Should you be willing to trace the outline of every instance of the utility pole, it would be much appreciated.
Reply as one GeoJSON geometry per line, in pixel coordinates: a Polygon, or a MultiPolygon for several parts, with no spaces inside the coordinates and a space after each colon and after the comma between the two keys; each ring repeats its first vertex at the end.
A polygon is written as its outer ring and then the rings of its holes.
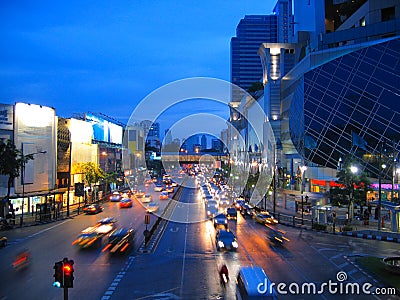
{"type": "Polygon", "coordinates": [[[382,168],[382,158],[383,142],[380,142],[379,145],[379,155],[378,166],[379,170],[378,177],[378,208],[377,206],[378,212],[378,231],[382,230],[381,229],[381,207],[382,203],[381,190],[381,186],[382,168]]]}

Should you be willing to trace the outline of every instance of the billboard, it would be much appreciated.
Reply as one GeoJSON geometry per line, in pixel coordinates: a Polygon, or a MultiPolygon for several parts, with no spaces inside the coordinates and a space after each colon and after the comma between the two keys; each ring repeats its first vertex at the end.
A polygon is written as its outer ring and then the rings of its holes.
{"type": "Polygon", "coordinates": [[[39,105],[20,103],[16,103],[15,108],[15,126],[14,130],[15,145],[22,151],[23,155],[27,155],[32,154],[34,159],[27,162],[25,166],[24,179],[19,178],[15,182],[15,192],[20,195],[24,189],[25,192],[30,192],[47,191],[51,190],[55,187],[56,179],[56,122],[55,109],[39,105]]]}
{"type": "Polygon", "coordinates": [[[122,126],[115,124],[95,115],[88,113],[86,116],[86,121],[92,125],[93,131],[93,140],[105,142],[118,144],[122,144],[122,138],[123,130],[122,126]]]}
{"type": "Polygon", "coordinates": [[[0,130],[13,130],[13,105],[4,104],[0,104],[0,130]]]}

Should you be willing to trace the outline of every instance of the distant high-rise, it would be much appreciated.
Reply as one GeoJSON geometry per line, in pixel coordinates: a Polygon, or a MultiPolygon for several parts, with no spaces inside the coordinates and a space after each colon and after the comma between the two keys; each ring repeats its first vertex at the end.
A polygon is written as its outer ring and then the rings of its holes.
{"type": "MultiPolygon", "coordinates": [[[[241,19],[236,29],[236,37],[232,37],[231,42],[231,83],[232,83],[247,91],[248,88],[255,82],[260,82],[263,74],[260,58],[257,53],[261,44],[268,42],[273,43],[278,41],[277,20],[277,15],[248,15],[241,19]]],[[[243,95],[240,91],[234,89],[231,96],[233,101],[240,101],[243,95]]]]}
{"type": "Polygon", "coordinates": [[[206,135],[202,135],[201,140],[201,146],[202,150],[207,149],[207,139],[206,135]]]}

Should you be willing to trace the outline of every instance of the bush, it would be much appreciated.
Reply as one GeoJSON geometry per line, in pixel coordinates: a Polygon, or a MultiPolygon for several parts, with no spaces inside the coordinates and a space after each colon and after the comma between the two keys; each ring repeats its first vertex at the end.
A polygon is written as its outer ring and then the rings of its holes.
{"type": "Polygon", "coordinates": [[[313,229],[314,229],[318,231],[325,231],[327,230],[327,226],[326,224],[314,223],[313,225],[313,229]]]}
{"type": "Polygon", "coordinates": [[[342,228],[343,233],[344,232],[349,231],[353,231],[353,227],[346,225],[342,228]]]}

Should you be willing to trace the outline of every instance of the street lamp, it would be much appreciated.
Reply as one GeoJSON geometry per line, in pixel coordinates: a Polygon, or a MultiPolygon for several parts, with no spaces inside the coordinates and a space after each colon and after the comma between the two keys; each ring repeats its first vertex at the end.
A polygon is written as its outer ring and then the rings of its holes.
{"type": "Polygon", "coordinates": [[[33,157],[33,155],[40,154],[44,154],[48,152],[46,151],[41,151],[24,155],[23,143],[21,149],[22,167],[21,173],[22,192],[22,202],[21,211],[20,224],[21,228],[23,225],[24,207],[25,188],[25,170],[26,164],[25,157],[33,157]]]}
{"type": "MultiPolygon", "coordinates": [[[[305,178],[304,177],[306,169],[307,171],[307,166],[302,166],[300,167],[301,173],[301,201],[302,205],[301,218],[302,225],[304,225],[304,201],[303,197],[304,187],[305,181],[304,183],[305,178]]],[[[305,198],[308,199],[308,197],[305,198]]]]}
{"type": "Polygon", "coordinates": [[[348,212],[348,219],[353,218],[354,212],[353,213],[354,206],[353,202],[354,192],[354,177],[358,172],[358,167],[356,166],[350,166],[351,176],[351,193],[349,201],[348,212]]]}

